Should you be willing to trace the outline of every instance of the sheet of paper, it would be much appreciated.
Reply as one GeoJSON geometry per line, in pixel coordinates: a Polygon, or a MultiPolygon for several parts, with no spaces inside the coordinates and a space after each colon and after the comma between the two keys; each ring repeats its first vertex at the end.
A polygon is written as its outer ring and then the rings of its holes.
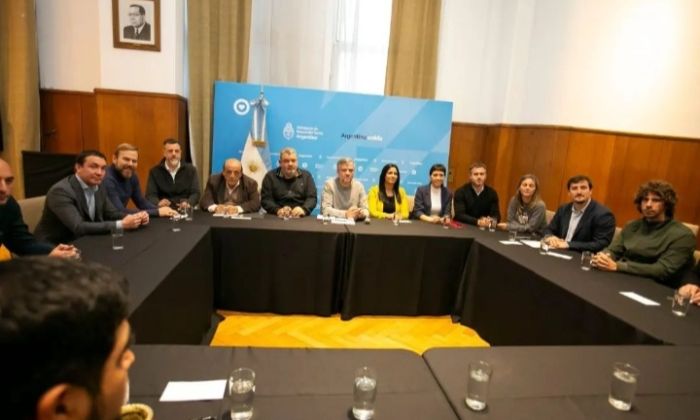
{"type": "Polygon", "coordinates": [[[522,243],[532,248],[539,248],[540,246],[540,241],[534,240],[523,240],[525,239],[521,240],[522,243]]]}
{"type": "Polygon", "coordinates": [[[522,243],[516,240],[513,241],[509,240],[501,240],[500,243],[506,245],[522,245],[522,243]]]}
{"type": "Polygon", "coordinates": [[[550,251],[547,254],[547,255],[555,257],[560,258],[567,260],[571,260],[573,257],[569,255],[550,251]]]}
{"type": "Polygon", "coordinates": [[[220,380],[194,381],[169,381],[160,398],[161,402],[184,401],[215,400],[222,400],[226,386],[226,380],[220,380]]]}
{"type": "Polygon", "coordinates": [[[224,217],[224,214],[222,213],[215,213],[211,216],[216,217],[224,217]]]}
{"type": "Polygon", "coordinates": [[[658,306],[661,304],[657,302],[647,298],[634,292],[628,291],[620,291],[619,293],[624,296],[628,298],[636,301],[646,306],[658,306]]]}
{"type": "Polygon", "coordinates": [[[351,219],[343,218],[337,218],[333,217],[332,219],[331,217],[331,224],[348,225],[354,226],[355,224],[355,220],[351,219]]]}
{"type": "Polygon", "coordinates": [[[248,216],[236,215],[230,217],[231,219],[240,220],[252,220],[252,218],[248,216]]]}

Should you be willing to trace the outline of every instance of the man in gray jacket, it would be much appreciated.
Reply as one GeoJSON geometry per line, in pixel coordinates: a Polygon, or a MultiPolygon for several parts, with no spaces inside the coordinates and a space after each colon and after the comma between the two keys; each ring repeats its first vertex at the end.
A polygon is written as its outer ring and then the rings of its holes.
{"type": "Polygon", "coordinates": [[[56,243],[70,242],[83,235],[107,233],[113,228],[134,229],[149,222],[148,214],[143,211],[133,214],[125,215],[118,211],[108,199],[105,189],[100,187],[105,174],[107,164],[105,156],[101,152],[92,150],[87,150],[82,152],[77,156],[75,166],[75,174],[67,177],[54,184],[47,193],[45,205],[41,219],[35,231],[35,236],[41,240],[56,243]]]}

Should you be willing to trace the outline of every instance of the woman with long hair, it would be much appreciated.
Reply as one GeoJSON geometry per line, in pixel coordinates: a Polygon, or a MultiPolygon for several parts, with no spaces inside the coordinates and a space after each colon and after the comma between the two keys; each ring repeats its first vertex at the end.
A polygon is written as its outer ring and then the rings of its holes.
{"type": "Polygon", "coordinates": [[[519,233],[540,234],[546,226],[546,207],[539,194],[539,180],[534,174],[525,174],[519,180],[515,195],[511,199],[508,206],[507,215],[507,221],[497,225],[501,230],[515,231],[519,233]]]}
{"type": "Polygon", "coordinates": [[[400,185],[400,175],[399,168],[394,163],[389,163],[383,167],[379,180],[379,184],[371,187],[368,193],[368,204],[371,217],[379,219],[399,217],[405,219],[409,217],[409,210],[408,199],[405,191],[400,185]]]}

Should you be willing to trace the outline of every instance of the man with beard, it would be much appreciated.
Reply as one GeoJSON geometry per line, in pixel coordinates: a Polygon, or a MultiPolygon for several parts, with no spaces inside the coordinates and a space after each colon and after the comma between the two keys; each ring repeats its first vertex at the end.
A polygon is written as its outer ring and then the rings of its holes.
{"type": "Polygon", "coordinates": [[[48,191],[43,212],[35,232],[37,238],[54,243],[69,242],[85,235],[108,233],[114,228],[121,228],[125,230],[135,229],[149,222],[149,217],[147,213],[142,211],[134,214],[125,215],[114,207],[107,197],[105,190],[101,185],[105,174],[106,164],[106,158],[101,152],[93,150],[86,150],[77,155],[75,166],[75,174],[67,177],[54,184],[48,191]]]}
{"type": "Polygon", "coordinates": [[[131,332],[128,320],[127,283],[123,276],[95,263],[86,264],[73,260],[38,257],[30,257],[0,263],[0,351],[2,362],[0,392],[3,419],[66,419],[115,420],[120,418],[121,407],[128,396],[128,372],[136,357],[130,349],[131,332]]]}
{"type": "Polygon", "coordinates": [[[618,271],[648,277],[674,288],[679,286],[683,275],[692,267],[695,238],[691,230],[673,218],[677,197],[673,187],[665,181],[649,181],[640,186],[634,200],[637,210],[642,214],[642,218],[628,223],[609,247],[594,256],[592,266],[604,271],[618,271]]]}
{"type": "Polygon", "coordinates": [[[337,161],[336,167],[338,176],[325,182],[322,196],[321,213],[325,216],[329,216],[357,220],[363,220],[369,217],[367,198],[364,187],[360,182],[354,179],[354,172],[355,168],[354,161],[350,158],[342,158],[337,161]]]}
{"type": "Polygon", "coordinates": [[[145,199],[142,194],[138,176],[136,172],[138,161],[138,149],[133,145],[126,143],[119,144],[114,152],[112,165],[107,168],[105,178],[103,182],[110,200],[115,207],[120,211],[127,213],[136,213],[140,210],[146,211],[151,217],[170,217],[178,212],[168,207],[159,207],[145,199]],[[130,198],[138,209],[129,209],[126,206],[130,198]]]}
{"type": "Polygon", "coordinates": [[[567,188],[572,202],[562,205],[556,212],[552,220],[544,231],[544,241],[552,248],[597,252],[609,245],[615,232],[615,218],[611,211],[591,198],[593,186],[589,177],[582,175],[577,175],[567,180],[567,188]]]}
{"type": "Polygon", "coordinates": [[[276,215],[281,218],[296,218],[308,216],[317,205],[317,191],[313,178],[308,171],[298,168],[298,161],[296,149],[290,148],[285,148],[280,151],[278,168],[270,170],[263,179],[261,191],[261,200],[262,206],[268,214],[276,215]]]}
{"type": "Polygon", "coordinates": [[[470,165],[469,172],[469,182],[456,190],[454,196],[454,200],[455,220],[460,222],[485,228],[491,225],[495,226],[498,222],[500,218],[498,195],[494,189],[486,185],[487,171],[486,165],[482,162],[475,162],[470,165]]]}
{"type": "Polygon", "coordinates": [[[150,170],[146,191],[146,198],[152,203],[160,207],[180,208],[190,206],[194,206],[198,203],[200,196],[200,188],[196,169],[193,165],[181,161],[181,147],[177,140],[170,138],[163,142],[163,152],[164,158],[150,170]]]}

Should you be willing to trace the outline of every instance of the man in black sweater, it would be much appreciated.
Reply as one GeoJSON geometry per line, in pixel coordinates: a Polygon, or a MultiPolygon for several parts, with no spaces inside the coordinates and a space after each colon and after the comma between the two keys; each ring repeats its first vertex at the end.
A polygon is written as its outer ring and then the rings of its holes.
{"type": "Polygon", "coordinates": [[[455,219],[461,222],[482,227],[487,227],[491,224],[497,224],[500,217],[498,200],[498,196],[495,190],[485,184],[487,173],[486,165],[481,162],[475,162],[470,165],[470,182],[457,189],[454,196],[455,219]]]}
{"type": "Polygon", "coordinates": [[[4,247],[11,252],[18,255],[48,255],[54,257],[72,258],[77,256],[77,251],[74,246],[61,244],[55,247],[51,244],[37,240],[29,231],[22,217],[21,210],[17,202],[11,195],[11,189],[14,179],[11,168],[8,163],[0,158],[0,248],[4,247]]]}
{"type": "Polygon", "coordinates": [[[146,198],[151,202],[159,207],[166,207],[179,208],[183,206],[195,206],[200,198],[200,188],[196,169],[193,165],[181,161],[181,147],[177,140],[169,138],[165,140],[163,144],[164,158],[150,170],[146,190],[146,198]]]}

